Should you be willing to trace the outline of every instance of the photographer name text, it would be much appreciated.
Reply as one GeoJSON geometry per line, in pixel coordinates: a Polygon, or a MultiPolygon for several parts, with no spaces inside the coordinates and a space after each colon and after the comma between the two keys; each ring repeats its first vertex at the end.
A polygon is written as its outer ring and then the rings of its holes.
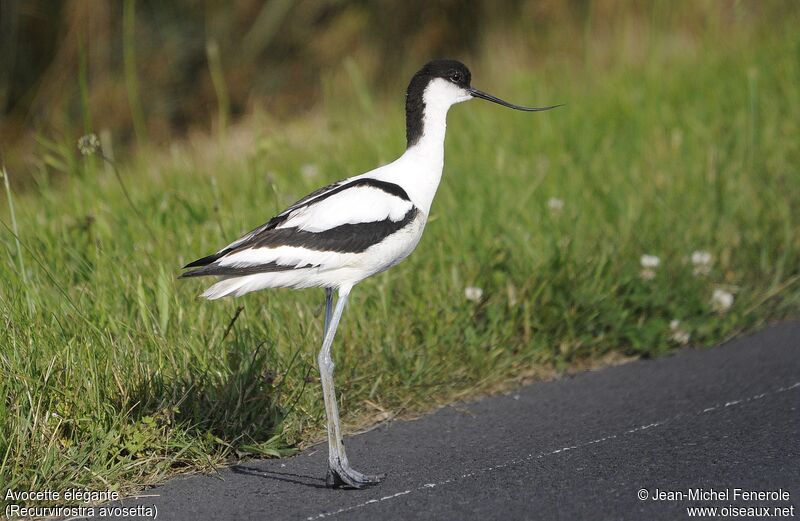
{"type": "Polygon", "coordinates": [[[787,501],[791,499],[789,491],[783,489],[769,490],[753,490],[741,488],[691,488],[684,490],[667,490],[655,488],[651,490],[641,489],[639,495],[640,500],[649,499],[653,501],[787,501]]]}

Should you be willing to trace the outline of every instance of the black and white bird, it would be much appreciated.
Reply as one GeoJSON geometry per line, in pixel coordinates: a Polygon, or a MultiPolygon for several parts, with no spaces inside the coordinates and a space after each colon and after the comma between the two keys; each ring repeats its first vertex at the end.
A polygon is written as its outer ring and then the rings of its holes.
{"type": "Polygon", "coordinates": [[[531,108],[514,105],[471,87],[471,72],[460,61],[436,60],[428,63],[412,77],[406,93],[406,123],[407,149],[397,160],[366,173],[337,182],[312,192],[267,222],[217,252],[186,265],[190,270],[180,277],[216,276],[220,279],[201,295],[208,299],[236,296],[267,288],[286,287],[296,288],[325,287],[326,303],[323,344],[318,357],[326,413],[329,450],[328,486],[360,488],[379,482],[384,475],[365,475],[350,467],[343,443],[333,379],[332,343],[349,294],[356,284],[399,263],[411,253],[420,241],[443,170],[446,117],[451,105],[478,98],[522,111],[543,111],[554,107],[531,108]],[[339,291],[334,309],[333,290],[339,291]]]}

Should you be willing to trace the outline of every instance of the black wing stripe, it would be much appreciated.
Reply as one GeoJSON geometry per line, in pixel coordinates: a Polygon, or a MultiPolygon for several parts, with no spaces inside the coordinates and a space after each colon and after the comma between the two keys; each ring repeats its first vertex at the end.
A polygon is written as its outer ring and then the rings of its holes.
{"type": "Polygon", "coordinates": [[[229,254],[250,248],[280,245],[301,246],[320,251],[360,252],[408,224],[416,216],[416,210],[413,206],[401,221],[384,220],[370,223],[346,224],[321,232],[309,232],[295,228],[277,229],[279,225],[286,221],[292,212],[301,208],[310,206],[347,189],[364,186],[376,188],[406,201],[410,201],[407,192],[397,184],[370,178],[362,178],[344,184],[336,183],[318,189],[295,203],[265,224],[245,234],[246,240],[232,248],[226,248],[218,252],[187,264],[184,268],[207,266],[229,254]],[[322,246],[331,244],[334,248],[322,246]],[[317,247],[305,246],[307,243],[317,247]],[[384,230],[391,230],[384,234],[384,230]]]}
{"type": "Polygon", "coordinates": [[[179,278],[215,275],[216,276],[241,276],[261,273],[278,272],[317,267],[316,265],[308,264],[300,266],[287,266],[278,264],[274,262],[260,265],[238,267],[232,266],[222,266],[215,264],[211,264],[198,269],[183,273],[179,278]]]}
{"type": "MultiPolygon", "coordinates": [[[[183,265],[183,269],[197,267],[201,266],[205,266],[211,263],[220,258],[221,254],[213,254],[208,256],[198,259],[184,266],[183,265]]],[[[185,274],[184,276],[189,275],[185,274]]]]}
{"type": "Polygon", "coordinates": [[[306,231],[295,227],[267,230],[261,233],[247,244],[236,248],[231,254],[251,248],[273,248],[283,246],[300,247],[316,251],[329,251],[341,253],[360,253],[410,224],[417,217],[418,211],[416,207],[412,207],[400,221],[394,221],[387,219],[373,222],[345,224],[319,232],[306,231]]]}

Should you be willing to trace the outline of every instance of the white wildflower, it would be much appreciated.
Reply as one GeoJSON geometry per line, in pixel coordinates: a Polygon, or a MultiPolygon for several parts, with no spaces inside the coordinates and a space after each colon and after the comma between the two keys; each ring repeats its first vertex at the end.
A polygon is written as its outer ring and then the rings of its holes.
{"type": "Polygon", "coordinates": [[[564,206],[564,200],[556,197],[552,197],[547,200],[547,205],[551,212],[555,213],[559,213],[563,210],[564,206]]]}
{"type": "Polygon", "coordinates": [[[654,255],[645,254],[640,257],[640,263],[643,268],[649,268],[653,269],[658,267],[660,264],[660,258],[654,255]]]}
{"type": "Polygon", "coordinates": [[[318,165],[312,163],[308,163],[303,165],[300,170],[301,174],[306,180],[311,181],[315,180],[319,176],[320,172],[318,165]]]}
{"type": "Polygon", "coordinates": [[[483,290],[478,287],[469,286],[465,288],[465,297],[469,300],[475,302],[480,302],[482,298],[483,294],[483,290]]]}
{"type": "Polygon", "coordinates": [[[692,252],[691,261],[693,265],[693,273],[695,276],[702,275],[706,275],[710,272],[713,258],[710,252],[699,250],[692,252]]]}
{"type": "Polygon", "coordinates": [[[712,261],[712,256],[709,252],[702,250],[697,250],[692,253],[691,259],[692,265],[709,265],[712,261]]]}
{"type": "Polygon", "coordinates": [[[87,156],[94,154],[100,147],[100,143],[99,139],[96,134],[92,133],[83,136],[79,138],[77,146],[81,154],[87,156]]]}
{"type": "Polygon", "coordinates": [[[720,313],[725,312],[730,309],[734,301],[734,295],[723,289],[718,288],[713,291],[711,301],[711,305],[714,310],[715,311],[720,313]]]}
{"type": "Polygon", "coordinates": [[[669,326],[672,333],[670,338],[674,342],[680,345],[687,345],[690,340],[690,333],[684,330],[680,326],[680,321],[675,319],[671,321],[669,326]]]}
{"type": "Polygon", "coordinates": [[[640,277],[644,280],[652,280],[656,275],[656,268],[660,265],[660,261],[659,257],[653,255],[645,254],[640,257],[640,264],[643,268],[640,273],[640,277]]]}

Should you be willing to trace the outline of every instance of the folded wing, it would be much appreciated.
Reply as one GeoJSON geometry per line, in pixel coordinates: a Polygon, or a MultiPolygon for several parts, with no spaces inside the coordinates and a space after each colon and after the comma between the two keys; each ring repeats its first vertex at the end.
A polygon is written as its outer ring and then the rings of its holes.
{"type": "Polygon", "coordinates": [[[384,240],[410,223],[414,218],[417,210],[404,190],[398,185],[369,178],[359,178],[328,186],[309,195],[272,219],[216,253],[188,264],[186,268],[198,268],[181,275],[185,277],[212,275],[233,277],[290,270],[319,269],[324,270],[342,267],[353,260],[353,255],[361,253],[384,240]]]}

